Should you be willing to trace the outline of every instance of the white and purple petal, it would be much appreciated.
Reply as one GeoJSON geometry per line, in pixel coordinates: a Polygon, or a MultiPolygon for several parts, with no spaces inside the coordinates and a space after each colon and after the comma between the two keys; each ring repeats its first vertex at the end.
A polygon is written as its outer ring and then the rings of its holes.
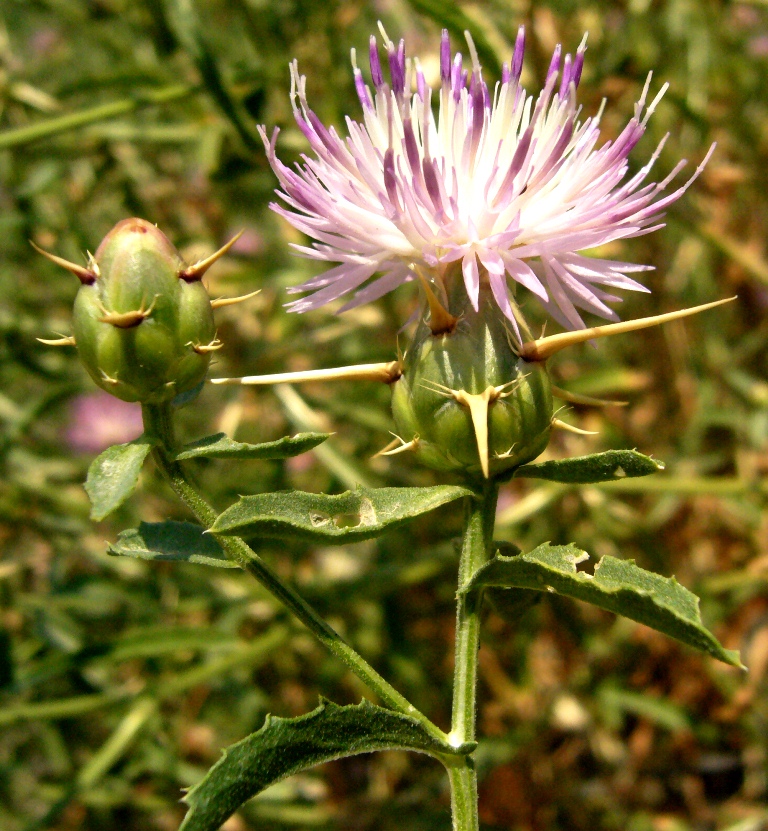
{"type": "Polygon", "coordinates": [[[475,47],[469,40],[470,70],[459,53],[452,57],[447,31],[440,38],[440,88],[431,89],[418,62],[407,60],[403,40],[396,44],[383,32],[388,81],[375,36],[369,42],[370,87],[353,57],[354,81],[363,117],[346,119],[346,137],[322,123],[306,101],[306,80],[292,63],[291,99],[295,120],[314,152],[289,169],[276,156],[277,130],[270,137],[260,128],[267,156],[279,180],[281,205],[271,207],[314,242],[293,247],[303,256],[329,263],[329,269],[290,291],[311,293],[289,305],[293,311],[305,311],[353,293],[343,309],[369,302],[413,279],[412,266],[443,270],[448,263],[461,261],[461,274],[473,305],[477,304],[481,281],[487,281],[501,311],[515,325],[515,286],[524,286],[566,328],[584,327],[579,310],[613,320],[617,315],[607,304],[618,300],[605,288],[646,292],[645,286],[628,276],[649,268],[579,253],[614,241],[647,234],[662,226],[663,212],[687,190],[706,164],[709,154],[685,183],[666,193],[682,162],[663,181],[646,183],[664,144],[663,140],[638,172],[630,177],[628,161],[666,87],[648,104],[650,75],[629,120],[617,138],[600,146],[600,114],[580,121],[576,97],[584,62],[586,36],[574,55],[563,55],[559,45],[552,56],[543,89],[534,97],[520,85],[526,34],[520,27],[509,64],[504,65],[500,82],[491,91],[483,78],[475,47]],[[439,104],[436,117],[430,101],[434,91],[439,104]]]}

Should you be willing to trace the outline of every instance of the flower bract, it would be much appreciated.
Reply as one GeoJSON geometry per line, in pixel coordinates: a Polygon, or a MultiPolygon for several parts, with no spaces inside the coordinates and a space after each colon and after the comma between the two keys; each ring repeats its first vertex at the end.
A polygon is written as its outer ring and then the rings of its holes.
{"type": "Polygon", "coordinates": [[[458,53],[452,56],[447,31],[441,37],[439,86],[431,88],[418,61],[407,59],[403,41],[396,45],[383,32],[389,72],[386,80],[376,39],[370,38],[370,85],[353,59],[355,81],[363,118],[346,118],[346,136],[323,124],[307,103],[305,77],[300,75],[295,61],[291,68],[293,113],[313,152],[291,169],[276,157],[276,130],[270,140],[261,128],[271,165],[279,178],[282,203],[271,207],[313,240],[311,246],[295,245],[302,255],[334,265],[291,291],[306,294],[288,305],[294,312],[314,309],[351,293],[344,310],[375,299],[403,283],[425,275],[439,287],[448,274],[461,274],[470,300],[476,309],[481,281],[488,281],[498,306],[517,332],[516,286],[528,289],[560,324],[569,329],[583,328],[582,311],[615,321],[614,289],[648,290],[630,275],[652,267],[590,256],[583,252],[619,239],[644,235],[660,227],[664,210],[684,193],[706,163],[709,153],[689,181],[665,192],[685,162],[681,161],[661,182],[647,182],[664,140],[637,174],[629,175],[628,159],[666,87],[648,104],[650,76],[627,124],[616,138],[600,143],[600,114],[581,119],[577,99],[586,46],[586,36],[574,56],[554,50],[542,91],[535,98],[520,84],[526,35],[520,28],[511,61],[494,87],[488,87],[471,40],[469,67],[458,53]]]}

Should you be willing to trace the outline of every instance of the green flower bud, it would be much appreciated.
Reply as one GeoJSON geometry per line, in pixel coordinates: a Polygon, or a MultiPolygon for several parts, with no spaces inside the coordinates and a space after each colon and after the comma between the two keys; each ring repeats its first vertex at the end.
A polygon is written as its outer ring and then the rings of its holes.
{"type": "Polygon", "coordinates": [[[74,337],[82,363],[97,385],[123,400],[155,403],[168,400],[199,385],[206,376],[211,352],[217,345],[211,300],[200,280],[204,269],[185,266],[176,250],[164,234],[149,222],[134,218],[119,222],[104,238],[88,268],[78,274],[82,283],[74,305],[74,337]]]}
{"type": "Polygon", "coordinates": [[[487,288],[481,284],[478,311],[474,310],[464,292],[451,299],[451,311],[459,317],[443,316],[453,322],[449,330],[434,335],[428,323],[421,322],[404,359],[402,376],[393,385],[393,411],[398,433],[407,441],[414,439],[413,447],[422,462],[439,470],[463,471],[472,478],[495,477],[530,461],[541,453],[548,444],[553,418],[552,388],[544,363],[523,360],[516,353],[508,326],[487,288]]]}

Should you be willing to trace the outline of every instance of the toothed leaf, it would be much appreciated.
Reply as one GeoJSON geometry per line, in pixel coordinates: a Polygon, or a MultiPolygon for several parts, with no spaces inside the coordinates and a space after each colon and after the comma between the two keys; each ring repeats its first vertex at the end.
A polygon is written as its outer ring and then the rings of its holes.
{"type": "Polygon", "coordinates": [[[469,743],[457,748],[433,738],[416,719],[372,704],[365,699],[358,705],[340,706],[322,699],[320,706],[307,715],[290,719],[268,715],[260,730],[226,749],[223,756],[197,785],[190,789],[184,800],[190,807],[179,831],[215,831],[238,807],[270,785],[300,771],[337,758],[386,749],[403,749],[435,755],[470,753],[476,745],[469,743]]]}
{"type": "Polygon", "coordinates": [[[135,490],[143,464],[153,445],[141,436],[135,441],[110,447],[99,455],[91,464],[88,471],[85,489],[91,501],[91,518],[99,522],[121,505],[135,490]]]}
{"type": "Polygon", "coordinates": [[[277,538],[291,537],[322,541],[354,542],[374,537],[413,518],[456,500],[474,494],[471,490],[457,486],[438,486],[419,488],[362,488],[337,495],[318,494],[298,491],[260,494],[242,497],[218,517],[211,530],[217,533],[277,538]]]}
{"type": "Polygon", "coordinates": [[[120,533],[116,542],[109,546],[108,553],[115,556],[126,556],[138,559],[161,561],[179,561],[225,568],[238,568],[237,564],[228,559],[214,537],[204,533],[204,528],[192,523],[171,521],[156,523],[148,523],[142,522],[138,528],[126,530],[120,533]]]}
{"type": "Polygon", "coordinates": [[[208,436],[186,445],[176,456],[177,461],[198,458],[226,459],[230,458],[272,460],[284,459],[299,455],[312,449],[328,439],[330,434],[307,432],[265,443],[255,444],[242,443],[228,438],[223,432],[208,436]]]}
{"type": "Polygon", "coordinates": [[[733,666],[741,667],[738,651],[724,649],[714,636],[703,626],[699,610],[699,599],[675,580],[644,570],[631,561],[605,556],[598,562],[593,575],[577,571],[577,566],[590,556],[572,544],[556,546],[545,543],[528,553],[510,557],[499,555],[478,569],[461,591],[465,592],[483,587],[521,588],[552,592],[578,599],[644,624],[733,666]]]}
{"type": "Polygon", "coordinates": [[[565,483],[576,484],[596,483],[649,475],[661,471],[665,467],[663,463],[632,450],[612,450],[604,452],[561,460],[553,460],[541,463],[524,465],[514,472],[514,478],[536,478],[565,483]]]}

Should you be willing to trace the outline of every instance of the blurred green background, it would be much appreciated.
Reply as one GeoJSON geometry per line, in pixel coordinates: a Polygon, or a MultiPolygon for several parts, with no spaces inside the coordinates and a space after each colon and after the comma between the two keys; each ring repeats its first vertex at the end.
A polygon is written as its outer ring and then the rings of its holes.
{"type": "MultiPolygon", "coordinates": [[[[627,123],[648,72],[671,85],[633,159],[637,170],[666,132],[671,133],[655,174],[661,179],[682,156],[697,164],[713,140],[719,147],[703,174],[654,235],[607,248],[605,254],[655,265],[648,296],[628,297],[620,311],[625,320],[739,294],[736,302],[693,319],[570,350],[552,362],[557,383],[573,391],[625,399],[627,408],[573,409],[565,418],[599,435],[557,434],[547,454],[555,457],[632,446],[668,463],[658,477],[583,489],[519,481],[501,490],[498,536],[529,548],[543,541],[574,541],[596,557],[611,553],[678,579],[702,597],[702,615],[727,647],[740,648],[751,671],[745,677],[642,627],[549,595],[514,628],[489,611],[481,655],[479,759],[482,821],[489,830],[755,831],[768,828],[766,793],[768,630],[768,379],[766,375],[768,284],[768,3],[719,0],[573,0],[448,3],[435,0],[3,0],[0,4],[0,377],[0,824],[3,830],[174,831],[182,818],[181,789],[198,780],[224,747],[258,728],[267,712],[295,716],[314,708],[320,693],[342,704],[357,701],[365,691],[245,575],[200,567],[118,560],[105,555],[106,542],[140,519],[186,518],[149,469],[136,498],[108,522],[92,525],[81,481],[98,447],[131,438],[136,413],[98,396],[70,350],[45,348],[35,338],[67,334],[77,280],[33,253],[28,240],[79,263],[116,221],[135,214],[158,224],[191,262],[246,229],[234,251],[208,274],[214,296],[263,290],[252,302],[217,312],[223,342],[213,375],[240,375],[392,359],[416,299],[410,287],[346,315],[284,313],[285,290],[318,270],[288,250],[301,237],[267,209],[275,184],[255,127],[281,125],[280,154],[288,162],[307,148],[290,115],[288,61],[296,56],[318,115],[336,125],[357,112],[348,50],[364,53],[378,19],[429,67],[437,58],[439,29],[448,26],[456,48],[469,28],[490,78],[508,56],[519,24],[527,24],[526,86],[538,87],[556,42],[573,52],[587,29],[590,43],[580,97],[586,117],[607,98],[603,135],[610,139],[627,123]]],[[[262,545],[259,549],[382,673],[441,725],[449,722],[458,516],[445,510],[378,541],[341,548],[262,545]]],[[[181,416],[187,439],[222,429],[242,440],[269,440],[299,429],[331,428],[336,435],[318,451],[287,463],[198,464],[194,475],[221,509],[243,493],[292,487],[338,492],[356,484],[430,484],[441,479],[401,456],[370,460],[389,439],[388,390],[382,385],[342,384],[265,390],[211,387],[181,416]]],[[[387,753],[344,760],[283,782],[243,808],[225,829],[446,829],[449,825],[447,784],[440,766],[424,757],[387,753]]]]}

